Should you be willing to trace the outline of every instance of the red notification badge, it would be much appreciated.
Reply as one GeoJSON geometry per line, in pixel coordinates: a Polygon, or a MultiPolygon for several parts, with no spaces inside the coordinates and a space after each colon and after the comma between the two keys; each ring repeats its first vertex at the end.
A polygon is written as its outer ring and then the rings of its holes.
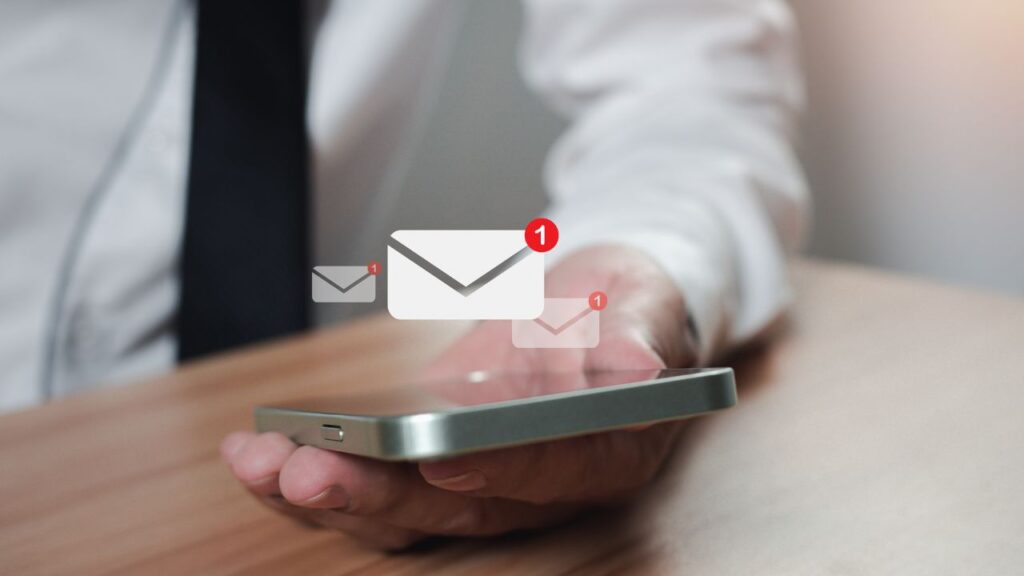
{"type": "Polygon", "coordinates": [[[554,248],[557,243],[559,236],[559,232],[557,226],[550,220],[546,218],[536,218],[529,223],[525,230],[525,240],[528,247],[537,252],[547,252],[554,248]]]}
{"type": "Polygon", "coordinates": [[[588,298],[590,308],[596,311],[602,311],[607,305],[607,295],[602,291],[593,291],[588,298]]]}
{"type": "Polygon", "coordinates": [[[382,268],[380,263],[376,261],[370,261],[367,266],[367,270],[370,275],[375,276],[381,272],[382,268]]]}

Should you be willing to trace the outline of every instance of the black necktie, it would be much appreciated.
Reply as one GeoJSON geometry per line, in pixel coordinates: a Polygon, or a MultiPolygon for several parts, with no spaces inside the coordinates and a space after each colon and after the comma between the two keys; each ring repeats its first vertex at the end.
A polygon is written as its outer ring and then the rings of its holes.
{"type": "Polygon", "coordinates": [[[308,151],[305,130],[306,77],[302,27],[304,3],[291,0],[199,0],[197,18],[197,44],[191,152],[181,274],[181,290],[178,319],[179,358],[188,359],[304,329],[309,325],[308,151]]]}

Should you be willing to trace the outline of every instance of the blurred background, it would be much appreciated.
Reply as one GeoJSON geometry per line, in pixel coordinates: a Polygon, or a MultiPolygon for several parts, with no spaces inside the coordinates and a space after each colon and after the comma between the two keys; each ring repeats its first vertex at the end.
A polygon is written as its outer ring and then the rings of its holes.
{"type": "MultiPolygon", "coordinates": [[[[1024,3],[1014,0],[857,1],[791,0],[801,29],[809,102],[800,150],[814,197],[814,227],[806,248],[811,255],[867,264],[950,282],[1024,295],[1024,70],[1018,62],[1024,51],[1024,3]]],[[[470,218],[484,227],[519,226],[544,207],[541,174],[546,150],[565,125],[522,85],[515,62],[521,16],[519,3],[500,0],[465,2],[463,24],[452,47],[452,61],[412,153],[402,185],[396,224],[443,228],[470,218]],[[454,200],[439,205],[435,199],[442,190],[454,200]]]]}

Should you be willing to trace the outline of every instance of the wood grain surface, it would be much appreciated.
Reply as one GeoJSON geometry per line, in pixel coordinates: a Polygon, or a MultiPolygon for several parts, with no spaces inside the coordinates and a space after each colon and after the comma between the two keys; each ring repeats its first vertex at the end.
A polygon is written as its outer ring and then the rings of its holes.
{"type": "Polygon", "coordinates": [[[463,329],[463,325],[373,319],[193,365],[157,380],[91,393],[0,418],[0,574],[42,574],[548,574],[666,573],[676,574],[1011,574],[1024,566],[1024,302],[855,268],[804,262],[797,267],[797,305],[790,321],[770,345],[749,349],[729,361],[737,368],[741,402],[733,410],[692,423],[666,472],[639,500],[623,508],[596,512],[568,526],[539,533],[480,540],[444,541],[407,553],[389,555],[363,549],[338,534],[302,527],[261,508],[233,480],[217,456],[218,441],[229,430],[251,426],[252,405],[344,389],[371,388],[407,379],[463,329]]]}

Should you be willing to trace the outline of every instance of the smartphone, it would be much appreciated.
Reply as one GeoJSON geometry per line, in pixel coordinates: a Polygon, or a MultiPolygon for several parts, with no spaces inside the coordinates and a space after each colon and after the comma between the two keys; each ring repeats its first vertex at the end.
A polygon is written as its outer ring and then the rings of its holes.
{"type": "Polygon", "coordinates": [[[730,407],[736,403],[735,377],[731,368],[703,368],[699,369],[613,371],[565,373],[472,373],[457,379],[386,388],[378,391],[293,402],[278,406],[262,406],[255,409],[256,428],[261,432],[278,431],[297,443],[388,461],[433,460],[464,454],[693,417],[730,407]]]}

